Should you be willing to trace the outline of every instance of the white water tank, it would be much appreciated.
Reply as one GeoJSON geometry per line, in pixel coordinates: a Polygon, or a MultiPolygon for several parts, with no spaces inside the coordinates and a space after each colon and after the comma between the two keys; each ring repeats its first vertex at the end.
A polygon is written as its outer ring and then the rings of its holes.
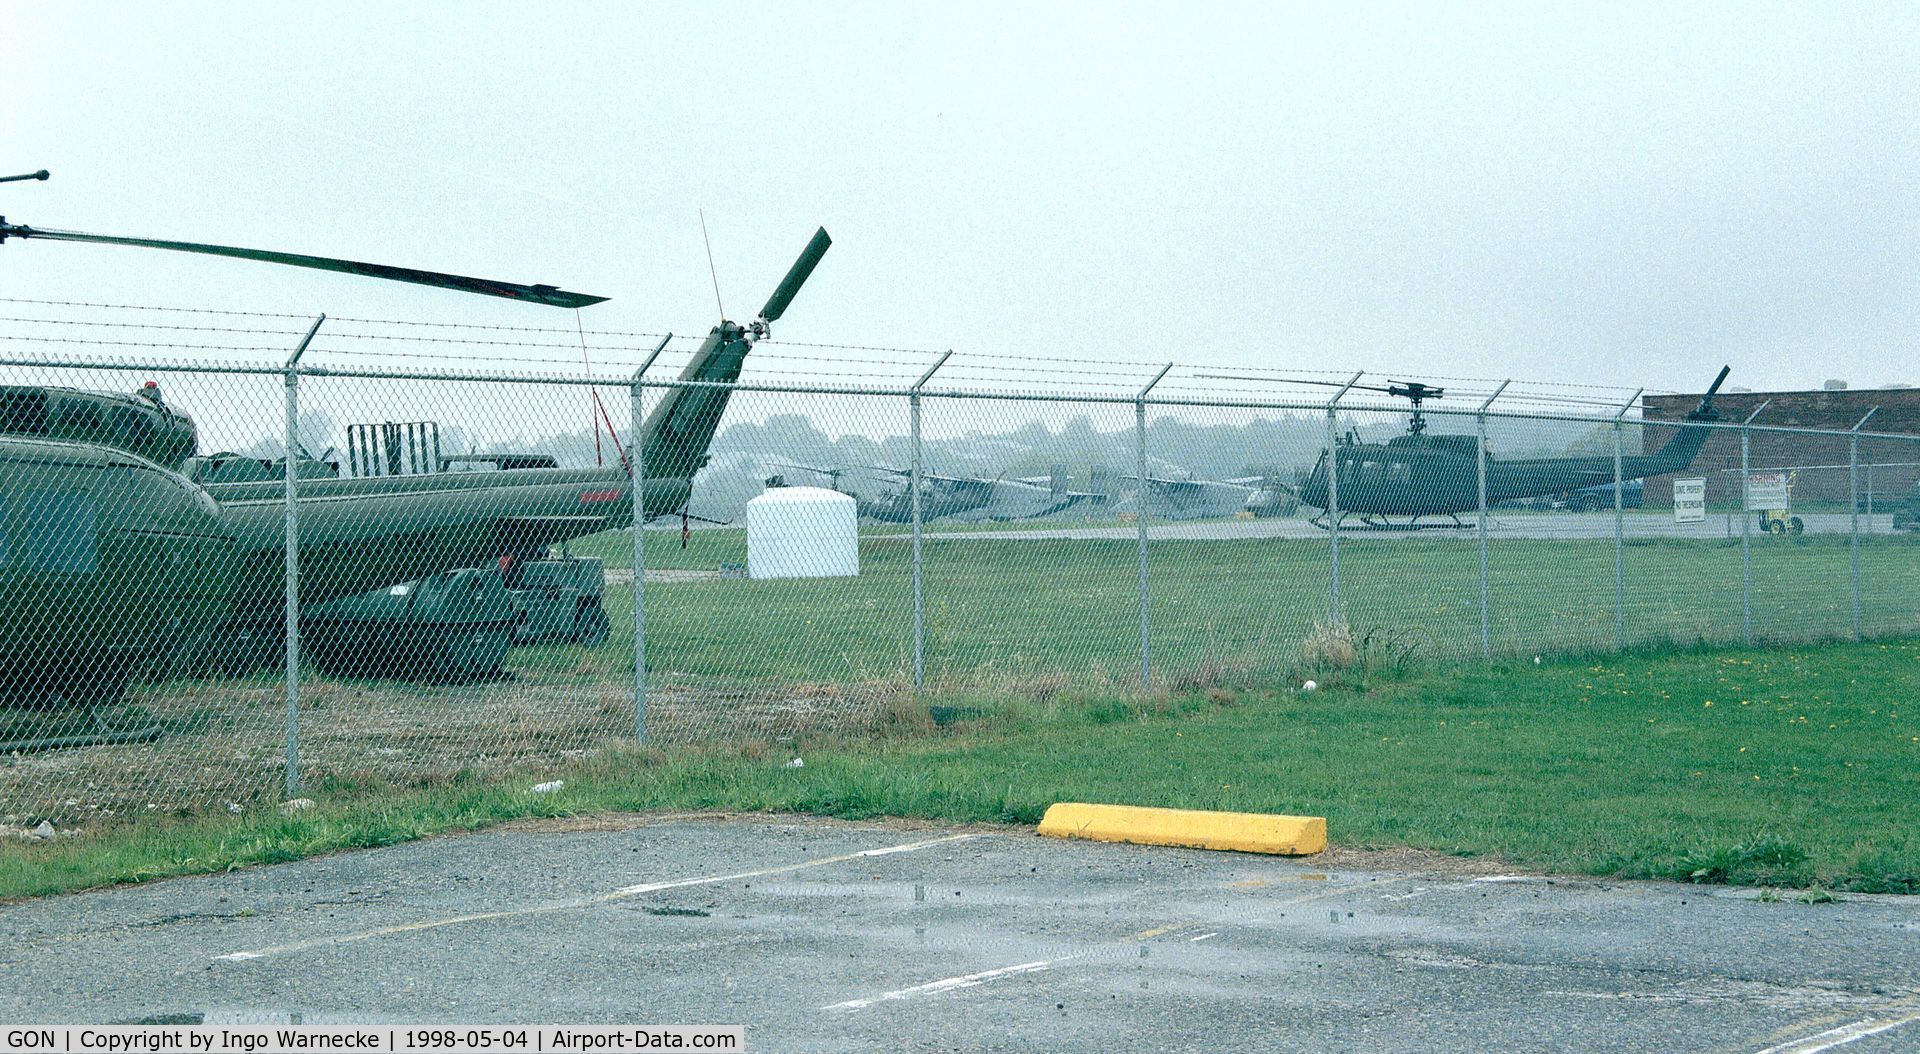
{"type": "Polygon", "coordinates": [[[856,502],[851,496],[828,489],[812,487],[780,487],[771,489],[746,504],[749,577],[754,579],[855,576],[859,573],[858,563],[856,502]]]}

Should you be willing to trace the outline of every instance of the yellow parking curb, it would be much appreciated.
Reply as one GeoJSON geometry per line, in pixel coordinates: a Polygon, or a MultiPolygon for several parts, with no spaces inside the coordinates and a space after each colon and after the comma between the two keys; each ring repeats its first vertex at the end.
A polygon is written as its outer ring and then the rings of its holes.
{"type": "Polygon", "coordinates": [[[1326,849],[1326,819],[1317,817],[1190,810],[1083,803],[1057,803],[1049,807],[1037,828],[1040,835],[1140,844],[1161,845],[1285,855],[1310,855],[1326,849]]]}

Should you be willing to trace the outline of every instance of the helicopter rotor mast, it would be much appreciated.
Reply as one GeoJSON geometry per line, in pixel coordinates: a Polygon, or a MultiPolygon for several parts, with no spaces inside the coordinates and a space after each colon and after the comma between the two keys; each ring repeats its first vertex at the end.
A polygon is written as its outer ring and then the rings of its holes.
{"type": "MultiPolygon", "coordinates": [[[[1424,433],[1426,426],[1422,405],[1425,400],[1441,398],[1445,395],[1445,388],[1415,381],[1403,382],[1390,382],[1386,385],[1359,384],[1353,381],[1341,382],[1302,378],[1286,378],[1286,383],[1338,387],[1343,392],[1350,390],[1373,391],[1408,400],[1412,404],[1408,428],[1409,434],[1418,435],[1424,433]]],[[[1250,378],[1218,374],[1196,374],[1202,378],[1233,380],[1246,380],[1250,378]]]]}
{"type": "MultiPolygon", "coordinates": [[[[103,235],[9,224],[0,215],[0,244],[10,237],[162,249],[251,260],[416,284],[563,308],[579,308],[602,302],[608,297],[570,292],[551,285],[513,283],[397,266],[301,254],[191,242],[103,235]]],[[[18,176],[0,177],[0,182],[48,179],[50,174],[44,170],[18,176]]]]}
{"type": "Polygon", "coordinates": [[[1411,413],[1408,428],[1409,434],[1417,436],[1425,431],[1426,423],[1422,409],[1423,401],[1430,398],[1438,398],[1444,396],[1444,388],[1427,385],[1420,382],[1404,382],[1391,384],[1382,390],[1391,395],[1408,399],[1411,404],[1411,413]]]}

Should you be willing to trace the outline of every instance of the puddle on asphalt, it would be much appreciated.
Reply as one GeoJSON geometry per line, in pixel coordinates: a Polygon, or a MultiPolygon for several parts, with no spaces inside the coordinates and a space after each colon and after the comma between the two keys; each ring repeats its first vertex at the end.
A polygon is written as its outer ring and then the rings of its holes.
{"type": "Polygon", "coordinates": [[[249,1008],[225,1008],[212,1010],[157,1013],[145,1016],[109,1021],[110,1025],[151,1026],[302,1025],[365,1025],[373,1015],[334,1011],[273,1010],[249,1008]]]}

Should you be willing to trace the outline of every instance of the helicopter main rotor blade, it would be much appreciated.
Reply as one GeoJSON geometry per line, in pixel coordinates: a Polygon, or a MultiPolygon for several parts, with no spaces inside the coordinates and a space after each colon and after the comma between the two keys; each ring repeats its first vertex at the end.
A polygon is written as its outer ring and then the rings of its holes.
{"type": "Polygon", "coordinates": [[[767,322],[772,322],[780,319],[791,302],[831,245],[831,238],[822,226],[817,231],[765,305],[758,317],[767,322]]]}
{"type": "Polygon", "coordinates": [[[381,264],[255,249],[167,240],[110,236],[0,224],[0,241],[14,237],[163,249],[274,263],[436,287],[557,307],[576,308],[603,302],[607,297],[570,292],[548,285],[525,285],[381,264]]]}
{"type": "Polygon", "coordinates": [[[1390,393],[1390,388],[1383,386],[1301,378],[1281,377],[1261,377],[1226,374],[1199,373],[1192,375],[1197,379],[1215,379],[1247,382],[1274,381],[1290,384],[1310,385],[1390,393]]]}

